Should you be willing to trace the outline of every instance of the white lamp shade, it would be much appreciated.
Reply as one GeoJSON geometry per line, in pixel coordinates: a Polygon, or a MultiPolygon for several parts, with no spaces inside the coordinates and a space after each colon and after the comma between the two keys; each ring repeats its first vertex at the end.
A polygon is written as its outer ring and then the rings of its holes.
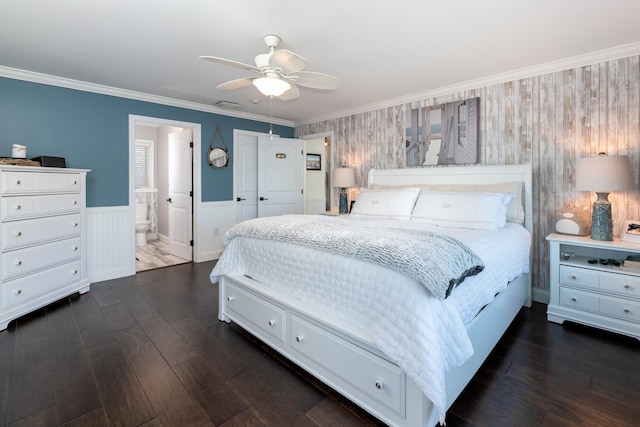
{"type": "Polygon", "coordinates": [[[606,192],[629,190],[633,188],[633,181],[630,169],[629,161],[627,156],[609,156],[602,155],[594,157],[581,158],[578,165],[576,180],[576,190],[581,191],[606,192]]]}
{"type": "Polygon", "coordinates": [[[344,167],[342,168],[335,168],[333,172],[332,182],[334,187],[344,188],[355,187],[355,173],[353,168],[344,167]]]}
{"type": "Polygon", "coordinates": [[[281,95],[288,90],[291,89],[291,85],[286,81],[280,78],[274,77],[261,77],[253,80],[253,84],[260,92],[266,96],[274,96],[276,97],[281,95]]]}

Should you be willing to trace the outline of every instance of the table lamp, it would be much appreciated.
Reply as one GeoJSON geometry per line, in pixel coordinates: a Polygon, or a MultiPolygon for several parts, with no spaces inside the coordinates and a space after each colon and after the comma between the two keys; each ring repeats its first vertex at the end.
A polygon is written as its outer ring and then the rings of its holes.
{"type": "Polygon", "coordinates": [[[335,168],[333,172],[332,182],[334,187],[340,188],[339,213],[344,214],[348,213],[347,188],[349,187],[353,187],[356,185],[355,180],[355,176],[354,169],[349,167],[341,167],[339,168],[335,168]]]}
{"type": "Polygon", "coordinates": [[[591,240],[613,241],[613,231],[611,209],[611,205],[608,199],[608,192],[630,190],[633,186],[633,180],[631,175],[628,157],[624,156],[608,156],[604,153],[599,153],[598,156],[579,159],[576,180],[576,191],[594,191],[597,195],[597,199],[593,204],[591,230],[591,240]]]}

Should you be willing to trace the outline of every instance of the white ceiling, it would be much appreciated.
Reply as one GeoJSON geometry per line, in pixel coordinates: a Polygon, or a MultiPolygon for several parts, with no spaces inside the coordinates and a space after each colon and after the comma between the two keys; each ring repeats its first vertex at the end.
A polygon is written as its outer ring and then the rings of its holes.
{"type": "Polygon", "coordinates": [[[255,55],[268,52],[262,37],[267,34],[277,34],[283,39],[280,47],[291,50],[308,59],[306,70],[333,74],[342,80],[337,91],[321,91],[303,88],[299,99],[286,102],[273,100],[273,117],[296,123],[307,122],[464,82],[621,46],[640,42],[640,0],[409,0],[392,1],[370,0],[326,0],[310,2],[302,0],[115,0],[101,1],[73,0],[1,0],[0,5],[0,66],[40,73],[212,106],[222,100],[240,103],[240,112],[269,116],[269,101],[252,86],[234,91],[217,90],[216,86],[225,81],[255,75],[250,72],[197,59],[201,55],[212,55],[251,64],[255,55]]]}

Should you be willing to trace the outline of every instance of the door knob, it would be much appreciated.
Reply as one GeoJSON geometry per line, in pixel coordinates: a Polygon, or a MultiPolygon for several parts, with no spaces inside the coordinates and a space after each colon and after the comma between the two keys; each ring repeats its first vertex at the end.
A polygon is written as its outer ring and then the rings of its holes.
{"type": "Polygon", "coordinates": [[[166,199],[167,202],[172,203],[172,201],[171,197],[170,197],[166,199]]]}
{"type": "Polygon", "coordinates": [[[265,201],[270,199],[264,197],[260,197],[259,200],[261,201],[265,201]]]}

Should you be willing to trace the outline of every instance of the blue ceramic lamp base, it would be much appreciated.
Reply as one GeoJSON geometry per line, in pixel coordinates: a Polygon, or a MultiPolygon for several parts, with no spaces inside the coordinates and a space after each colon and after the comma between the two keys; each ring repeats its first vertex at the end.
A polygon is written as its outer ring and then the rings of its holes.
{"type": "Polygon", "coordinates": [[[591,237],[592,240],[607,241],[613,241],[613,229],[612,222],[611,205],[608,199],[608,193],[597,192],[597,199],[594,203],[592,212],[591,237]]]}
{"type": "Polygon", "coordinates": [[[342,214],[347,214],[348,212],[348,204],[346,188],[342,188],[340,189],[339,208],[339,213],[342,214]]]}

